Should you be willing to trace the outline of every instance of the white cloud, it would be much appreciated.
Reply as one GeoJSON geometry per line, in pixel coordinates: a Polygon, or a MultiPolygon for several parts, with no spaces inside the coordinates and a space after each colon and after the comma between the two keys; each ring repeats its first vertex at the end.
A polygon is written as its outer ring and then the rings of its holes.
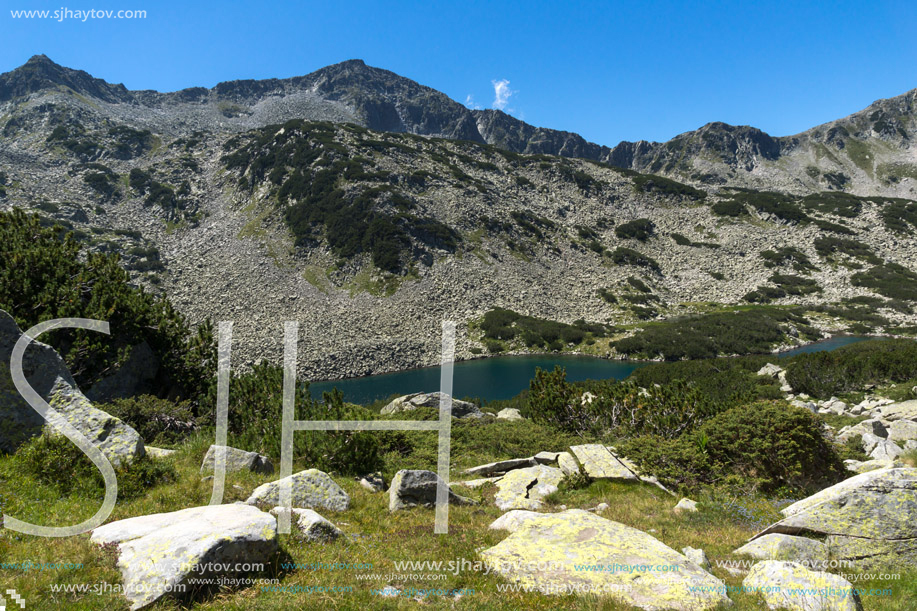
{"type": "Polygon", "coordinates": [[[465,101],[465,106],[470,109],[476,110],[480,110],[483,108],[475,102],[472,94],[468,94],[465,101]]]}
{"type": "Polygon", "coordinates": [[[510,81],[506,79],[502,79],[498,81],[496,80],[491,81],[494,87],[495,96],[492,107],[496,109],[502,110],[506,109],[510,97],[516,92],[510,89],[509,86],[510,81]]]}

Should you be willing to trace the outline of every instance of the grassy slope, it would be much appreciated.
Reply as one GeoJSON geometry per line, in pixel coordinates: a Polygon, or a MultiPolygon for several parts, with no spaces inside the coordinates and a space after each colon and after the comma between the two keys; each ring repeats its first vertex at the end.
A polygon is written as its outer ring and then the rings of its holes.
{"type": "MultiPolygon", "coordinates": [[[[394,573],[394,560],[478,560],[477,550],[497,544],[507,534],[488,530],[488,525],[502,513],[491,504],[494,487],[462,492],[485,502],[477,507],[450,507],[450,535],[433,535],[433,510],[418,509],[390,514],[387,508],[388,494],[370,494],[349,478],[335,478],[353,498],[351,510],[327,516],[352,537],[327,545],[305,543],[295,534],[280,536],[281,551],[269,575],[280,579],[283,586],[352,586],[349,593],[264,592],[257,586],[236,590],[226,589],[203,596],[190,606],[202,609],[302,609],[413,608],[419,603],[407,598],[382,599],[369,591],[396,582],[356,580],[355,573],[394,573]],[[279,563],[372,563],[372,570],[282,570],[279,563]]],[[[674,549],[690,546],[704,549],[712,561],[730,558],[729,553],[765,525],[778,518],[777,505],[761,497],[732,498],[715,496],[701,498],[701,512],[682,516],[672,512],[674,499],[649,486],[597,481],[585,489],[560,491],[548,498],[548,512],[560,506],[588,508],[605,501],[610,507],[602,516],[649,532],[674,549]]],[[[56,562],[83,563],[84,569],[49,571],[1,570],[2,583],[24,595],[30,609],[72,608],[117,610],[129,607],[121,594],[51,594],[51,583],[121,583],[114,557],[88,542],[88,534],[54,541],[0,530],[0,557],[5,562],[56,562]]],[[[630,609],[611,600],[576,596],[546,597],[535,594],[497,592],[501,577],[466,571],[455,575],[445,572],[445,579],[407,582],[417,588],[473,588],[476,593],[465,596],[459,604],[451,597],[434,596],[426,600],[427,608],[538,609],[630,609]]],[[[100,504],[77,496],[64,497],[15,471],[15,457],[0,457],[0,483],[5,511],[21,519],[47,524],[74,523],[91,515],[100,504]]],[[[118,504],[111,520],[205,504],[211,493],[207,482],[200,482],[199,464],[211,439],[199,435],[184,444],[171,460],[179,473],[177,482],[150,490],[144,497],[118,504]]],[[[917,597],[917,571],[910,571],[894,582],[880,581],[857,584],[866,588],[892,587],[894,596],[864,596],[865,610],[905,611],[917,597]]],[[[470,428],[459,435],[453,479],[461,479],[457,469],[480,461],[480,449],[492,436],[470,428]]],[[[248,474],[228,475],[226,503],[244,499],[253,487],[271,477],[248,474]]],[[[536,426],[526,423],[495,423],[491,435],[509,439],[493,458],[511,456],[520,437],[509,433],[511,426],[529,428],[522,435],[539,438],[536,426]]],[[[767,608],[757,597],[731,592],[737,610],[767,608]]],[[[741,586],[741,580],[716,567],[713,572],[732,586],[741,586]]],[[[180,609],[178,602],[167,600],[155,605],[156,609],[180,609]]]]}

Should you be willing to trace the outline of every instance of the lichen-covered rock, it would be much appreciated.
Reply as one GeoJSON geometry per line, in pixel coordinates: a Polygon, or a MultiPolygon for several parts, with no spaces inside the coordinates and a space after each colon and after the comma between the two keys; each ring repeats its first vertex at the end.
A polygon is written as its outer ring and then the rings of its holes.
{"type": "MultiPolygon", "coordinates": [[[[145,451],[143,441],[135,430],[119,419],[94,407],[78,388],[62,358],[52,347],[33,340],[25,351],[23,362],[23,374],[33,389],[70,424],[85,436],[92,444],[100,449],[114,466],[129,462],[144,455],[145,451]]],[[[41,433],[43,429],[54,432],[43,419],[22,397],[14,386],[9,367],[12,350],[22,334],[12,317],[0,309],[0,452],[13,453],[25,442],[41,433]]]]}
{"type": "Polygon", "coordinates": [[[483,486],[489,483],[495,483],[501,479],[502,479],[502,476],[497,476],[495,477],[478,478],[476,479],[463,481],[458,483],[463,486],[473,489],[483,486]]]}
{"type": "MultiPolygon", "coordinates": [[[[303,535],[306,540],[315,542],[326,543],[337,539],[345,534],[338,527],[316,512],[310,509],[292,507],[292,517],[296,517],[296,521],[303,535]]],[[[285,512],[286,508],[277,506],[273,508],[270,513],[275,516],[279,517],[281,513],[285,512]]]]}
{"type": "Polygon", "coordinates": [[[538,509],[542,504],[542,499],[549,494],[556,491],[564,476],[563,472],[559,469],[542,465],[510,471],[496,483],[498,490],[494,498],[496,506],[502,510],[519,509],[538,509]]]}
{"type": "MultiPolygon", "coordinates": [[[[439,409],[444,393],[435,392],[433,393],[415,393],[396,398],[381,410],[382,415],[389,415],[407,411],[412,411],[420,407],[439,409]]],[[[481,418],[483,414],[476,404],[452,398],[452,417],[461,418],[481,418]]]]}
{"type": "MultiPolygon", "coordinates": [[[[228,446],[223,446],[225,450],[225,458],[226,472],[250,471],[255,473],[272,474],[274,470],[273,464],[267,456],[260,455],[255,452],[246,451],[228,446]]],[[[214,473],[217,452],[220,446],[211,444],[202,462],[201,473],[214,473]]]]}
{"type": "Polygon", "coordinates": [[[876,445],[870,453],[870,457],[875,460],[886,460],[890,461],[895,459],[903,453],[903,450],[894,442],[887,440],[883,440],[876,444],[876,445]]]}
{"type": "Polygon", "coordinates": [[[234,571],[237,564],[266,564],[277,549],[277,527],[275,518],[257,508],[242,504],[199,507],[127,519],[103,525],[92,532],[91,541],[99,545],[116,543],[119,551],[118,564],[125,588],[124,592],[134,610],[144,607],[165,596],[192,577],[216,578],[234,571]]]}
{"type": "Polygon", "coordinates": [[[599,444],[587,444],[570,447],[571,451],[582,466],[587,475],[595,479],[638,479],[636,475],[610,451],[606,447],[599,444]]]}
{"type": "Polygon", "coordinates": [[[779,374],[784,371],[784,369],[772,363],[768,363],[760,369],[757,373],[757,375],[762,376],[775,377],[779,374]]]}
{"type": "Polygon", "coordinates": [[[560,452],[557,458],[557,462],[558,466],[565,475],[576,475],[580,473],[580,468],[575,458],[568,452],[560,452]]]}
{"type": "Polygon", "coordinates": [[[703,549],[688,547],[686,547],[681,550],[687,559],[709,572],[711,569],[711,565],[703,549]]]}
{"type": "Polygon", "coordinates": [[[897,420],[892,422],[888,428],[888,439],[896,443],[911,440],[917,440],[917,422],[909,420],[897,420]]]}
{"type": "Polygon", "coordinates": [[[848,470],[858,474],[878,469],[901,467],[906,466],[901,462],[896,460],[878,459],[872,459],[867,461],[845,460],[844,462],[848,470]]]}
{"type": "Polygon", "coordinates": [[[145,446],[146,455],[152,458],[157,459],[163,459],[175,454],[177,452],[174,450],[160,448],[152,446],[145,446]]]}
{"type": "Polygon", "coordinates": [[[496,417],[499,419],[515,421],[523,420],[524,419],[519,410],[514,408],[504,408],[497,413],[496,417]]]}
{"type": "Polygon", "coordinates": [[[888,438],[889,432],[881,421],[877,419],[869,419],[848,427],[844,427],[839,433],[837,437],[838,441],[843,442],[857,435],[870,434],[880,438],[888,438]]]}
{"type": "Polygon", "coordinates": [[[890,422],[898,420],[906,420],[917,421],[917,400],[910,400],[891,404],[878,408],[881,420],[890,422]]]}
{"type": "Polygon", "coordinates": [[[762,597],[770,609],[784,609],[792,611],[859,611],[860,606],[859,599],[851,583],[842,577],[829,573],[810,570],[798,563],[771,560],[755,564],[742,583],[746,591],[753,591],[762,597]]]}
{"type": "Polygon", "coordinates": [[[550,465],[555,464],[557,460],[560,453],[558,452],[541,451],[533,456],[534,460],[540,464],[545,465],[550,465]]]}
{"type": "MultiPolygon", "coordinates": [[[[437,474],[431,471],[423,470],[400,470],[395,475],[389,489],[390,498],[389,503],[389,511],[396,511],[419,505],[426,507],[435,507],[438,485],[441,480],[437,474]]],[[[449,505],[463,505],[474,504],[473,500],[456,494],[449,488],[448,493],[449,505]]]]}
{"type": "Polygon", "coordinates": [[[917,468],[892,468],[872,471],[857,475],[795,503],[781,511],[786,517],[758,534],[753,540],[771,533],[827,535],[825,543],[834,559],[849,561],[852,566],[868,569],[884,565],[904,565],[917,566],[917,509],[917,468]]]}
{"type": "Polygon", "coordinates": [[[527,510],[511,510],[504,514],[499,518],[489,525],[489,529],[494,530],[506,530],[510,532],[514,532],[519,529],[522,525],[532,520],[538,519],[549,514],[545,514],[527,510]]]}
{"type": "Polygon", "coordinates": [[[294,474],[286,478],[264,484],[255,489],[251,495],[246,501],[247,504],[263,503],[273,506],[280,505],[280,488],[283,482],[289,479],[292,485],[291,506],[305,508],[317,508],[335,511],[343,511],[348,509],[350,505],[350,499],[346,492],[325,473],[316,469],[309,469],[294,474]]]}
{"type": "Polygon", "coordinates": [[[497,545],[481,552],[484,561],[507,579],[546,594],[568,594],[574,592],[614,598],[642,609],[692,611],[710,609],[728,602],[725,584],[681,554],[644,532],[581,510],[569,510],[560,513],[531,515],[526,513],[514,514],[507,525],[513,533],[497,545]],[[598,565],[627,567],[631,570],[577,571],[576,565],[598,565]],[[660,571],[659,566],[671,569],[660,571]]]}
{"type": "Polygon", "coordinates": [[[828,548],[823,542],[809,538],[775,533],[771,533],[755,539],[736,549],[733,553],[739,555],[746,555],[761,560],[777,560],[794,561],[811,568],[822,569],[827,568],[830,554],[828,548]]]}

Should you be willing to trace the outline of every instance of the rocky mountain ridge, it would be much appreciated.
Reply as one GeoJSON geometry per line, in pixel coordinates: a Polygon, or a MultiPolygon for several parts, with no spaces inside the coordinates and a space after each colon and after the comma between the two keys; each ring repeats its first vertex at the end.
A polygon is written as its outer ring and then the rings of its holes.
{"type": "MultiPolygon", "coordinates": [[[[539,349],[527,339],[489,341],[478,321],[495,307],[570,326],[577,321],[607,325],[593,343],[562,347],[603,356],[621,356],[612,342],[641,330],[646,322],[763,303],[807,308],[813,325],[831,332],[854,330],[905,334],[914,321],[913,299],[917,204],[911,200],[836,192],[782,195],[696,181],[695,186],[598,162],[545,154],[523,154],[467,138],[435,108],[455,103],[427,88],[401,83],[422,108],[402,115],[449,138],[370,130],[359,124],[394,117],[380,105],[377,114],[355,117],[353,102],[386,85],[385,79],[359,87],[367,67],[350,61],[294,81],[243,81],[176,93],[132,92],[37,58],[29,67],[0,77],[0,209],[25,208],[71,228],[90,249],[119,253],[139,284],[164,293],[192,320],[236,320],[234,355],[241,367],[261,359],[280,360],[282,321],[301,321],[300,370],[309,379],[335,379],[437,363],[442,319],[458,322],[458,357],[470,358],[485,351],[539,349]]],[[[782,142],[720,123],[705,133],[727,133],[749,158],[775,156],[782,142]]],[[[494,134],[498,127],[516,134],[518,146],[534,147],[540,132],[494,112],[481,112],[494,134]]],[[[651,145],[637,143],[633,163],[649,163],[651,145]]],[[[792,343],[804,338],[793,324],[783,325],[792,343]]],[[[889,142],[907,140],[890,121],[889,142]]]]}

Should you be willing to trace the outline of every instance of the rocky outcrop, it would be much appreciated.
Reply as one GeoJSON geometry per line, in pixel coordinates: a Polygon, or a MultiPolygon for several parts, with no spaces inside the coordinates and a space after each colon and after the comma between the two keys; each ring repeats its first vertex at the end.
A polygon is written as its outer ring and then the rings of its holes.
{"type": "Polygon", "coordinates": [[[103,525],[92,532],[91,541],[99,545],[116,544],[118,551],[118,565],[125,588],[124,592],[134,610],[145,607],[174,591],[179,591],[176,586],[186,583],[189,578],[210,578],[228,575],[237,565],[266,564],[277,549],[277,525],[274,517],[254,507],[242,504],[233,504],[190,508],[178,511],[131,518],[103,525]]]}
{"type": "MultiPolygon", "coordinates": [[[[273,465],[267,456],[260,455],[255,452],[250,452],[227,446],[223,446],[225,453],[225,468],[227,473],[242,471],[249,471],[254,473],[271,474],[275,471],[273,465]]],[[[221,446],[211,445],[208,450],[202,462],[201,473],[210,473],[214,472],[217,453],[221,446]]]]}
{"type": "Polygon", "coordinates": [[[809,568],[826,569],[830,554],[828,547],[821,541],[804,537],[773,533],[753,540],[735,550],[733,554],[746,555],[761,560],[776,560],[793,561],[804,565],[809,568]]]}
{"type": "Polygon", "coordinates": [[[854,566],[867,570],[872,567],[895,565],[917,565],[917,523],[912,519],[917,513],[917,468],[892,468],[871,471],[852,477],[789,506],[780,512],[786,517],[758,534],[753,540],[773,533],[822,536],[833,559],[849,561],[854,566]]]}
{"type": "MultiPolygon", "coordinates": [[[[68,422],[104,453],[111,463],[116,466],[143,456],[145,452],[143,442],[137,432],[123,421],[95,408],[79,389],[60,355],[51,346],[33,340],[26,350],[23,359],[23,372],[27,381],[38,394],[68,422]]],[[[9,367],[12,350],[22,333],[11,316],[0,309],[0,451],[12,453],[27,440],[41,433],[46,422],[22,397],[13,384],[9,367]]]]}
{"type": "Polygon", "coordinates": [[[496,506],[502,510],[519,509],[531,510],[540,508],[544,497],[558,490],[558,486],[564,478],[564,473],[559,469],[539,464],[538,466],[512,470],[496,482],[498,490],[494,498],[496,506]]]}
{"type": "MultiPolygon", "coordinates": [[[[314,542],[325,543],[330,542],[339,538],[345,534],[339,528],[322,516],[313,510],[293,507],[291,510],[292,516],[296,518],[296,522],[305,540],[314,542]]],[[[270,512],[275,517],[288,510],[282,507],[274,507],[270,512]]]]}
{"type": "Polygon", "coordinates": [[[511,531],[511,535],[495,546],[480,552],[484,561],[508,580],[547,594],[561,595],[575,592],[613,598],[642,609],[653,610],[672,609],[680,611],[696,611],[710,609],[729,602],[724,584],[698,565],[646,533],[582,510],[570,510],[553,514],[536,514],[511,512],[502,518],[501,527],[511,531]],[[623,566],[630,570],[576,571],[575,565],[623,566]],[[666,571],[656,571],[659,566],[672,567],[666,571]]]}
{"type": "Polygon", "coordinates": [[[810,570],[800,564],[781,561],[766,561],[754,565],[742,584],[746,590],[757,594],[763,598],[770,609],[784,609],[790,611],[862,611],[859,598],[851,583],[842,577],[829,573],[810,570]]]}
{"type": "MultiPolygon", "coordinates": [[[[439,409],[444,394],[440,392],[432,393],[415,393],[396,398],[381,410],[382,415],[389,415],[411,411],[421,407],[439,409]]],[[[481,418],[483,414],[476,404],[452,398],[451,412],[453,417],[460,418],[481,418]]]]}
{"type": "Polygon", "coordinates": [[[599,444],[587,444],[570,447],[570,450],[579,462],[587,475],[594,479],[617,479],[634,480],[638,479],[637,475],[616,456],[605,447],[599,444]]]}
{"type": "MultiPolygon", "coordinates": [[[[396,511],[420,505],[429,508],[434,507],[436,503],[438,485],[441,480],[436,473],[424,470],[400,470],[395,474],[389,489],[389,511],[396,511]]],[[[448,493],[448,501],[450,505],[465,505],[474,504],[473,500],[456,494],[449,488],[448,493]]]]}
{"type": "Polygon", "coordinates": [[[344,511],[350,507],[350,496],[325,473],[316,469],[309,469],[294,474],[286,478],[264,484],[255,489],[245,503],[250,504],[261,504],[276,506],[280,504],[280,488],[289,481],[292,489],[291,502],[292,507],[325,509],[333,511],[344,511]]]}

